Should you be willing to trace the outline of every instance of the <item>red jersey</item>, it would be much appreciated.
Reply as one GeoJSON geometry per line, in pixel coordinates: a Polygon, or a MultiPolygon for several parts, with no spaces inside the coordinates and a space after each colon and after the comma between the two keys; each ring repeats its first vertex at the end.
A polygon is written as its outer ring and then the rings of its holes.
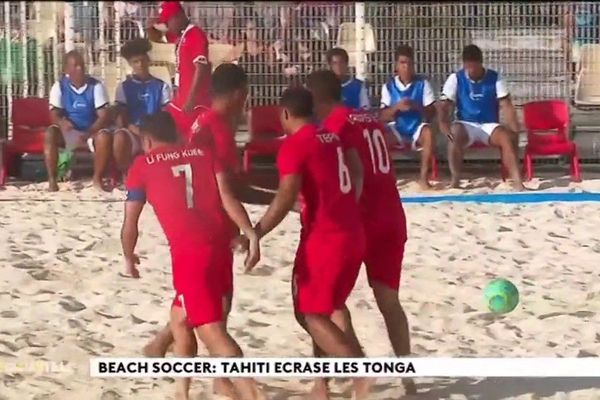
{"type": "Polygon", "coordinates": [[[396,179],[391,159],[384,136],[385,129],[375,117],[365,112],[355,111],[343,106],[339,106],[334,109],[323,122],[324,129],[337,134],[346,143],[346,147],[355,148],[359,154],[364,168],[364,183],[363,190],[360,200],[361,210],[368,225],[388,224],[392,216],[404,216],[399,194],[396,185],[396,179]]]}
{"type": "Polygon", "coordinates": [[[221,201],[215,174],[221,170],[209,154],[194,146],[178,146],[174,145],[157,149],[135,159],[129,171],[126,184],[128,200],[141,201],[148,201],[152,206],[172,249],[193,245],[211,243],[221,240],[224,225],[221,201]]]}
{"type": "Polygon", "coordinates": [[[284,140],[277,157],[277,165],[281,179],[290,174],[302,175],[301,198],[302,202],[301,217],[303,235],[313,232],[345,232],[357,229],[362,229],[360,213],[351,182],[349,170],[345,161],[343,144],[338,135],[320,130],[312,124],[308,124],[284,140]]]}
{"type": "Polygon", "coordinates": [[[241,163],[237,148],[235,141],[235,134],[230,124],[222,115],[211,109],[209,109],[200,115],[194,123],[191,129],[191,143],[200,147],[209,149],[224,169],[235,174],[241,172],[241,163]]]}
{"type": "MultiPolygon", "coordinates": [[[[172,103],[179,108],[183,107],[188,98],[191,88],[197,64],[204,64],[208,65],[209,61],[208,56],[208,40],[206,34],[198,27],[192,24],[189,24],[178,39],[176,43],[176,66],[177,70],[174,85],[178,87],[172,103]]],[[[197,94],[196,101],[196,107],[202,106],[206,107],[210,105],[209,91],[210,87],[210,75],[209,73],[204,76],[197,94]]]]}

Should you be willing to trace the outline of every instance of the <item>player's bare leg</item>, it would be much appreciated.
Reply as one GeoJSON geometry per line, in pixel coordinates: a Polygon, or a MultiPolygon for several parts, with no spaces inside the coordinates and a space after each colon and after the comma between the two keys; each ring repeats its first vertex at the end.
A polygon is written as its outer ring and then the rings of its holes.
{"type": "MultiPolygon", "coordinates": [[[[198,337],[204,344],[212,357],[243,357],[243,353],[240,347],[231,336],[227,333],[224,322],[214,322],[195,328],[195,331],[198,337]]],[[[253,400],[264,399],[264,395],[260,391],[255,381],[250,378],[237,378],[231,380],[239,397],[240,400],[253,400]]]]}
{"type": "Polygon", "coordinates": [[[94,158],[94,163],[93,186],[98,190],[105,191],[105,188],[103,184],[103,176],[109,164],[112,154],[112,135],[106,131],[100,131],[94,135],[94,147],[95,151],[94,158]]]}
{"type": "Polygon", "coordinates": [[[132,151],[132,143],[128,133],[122,130],[118,130],[114,135],[113,144],[113,156],[117,167],[122,174],[125,174],[131,163],[132,159],[131,153],[132,151]]]}
{"type": "MultiPolygon", "coordinates": [[[[228,397],[234,399],[239,399],[235,390],[233,384],[230,379],[226,378],[215,378],[213,385],[213,390],[214,394],[228,397]]],[[[223,310],[225,329],[227,328],[227,324],[228,316],[231,310],[232,304],[232,292],[223,297],[223,310]]]]}
{"type": "Polygon", "coordinates": [[[174,343],[174,339],[169,322],[167,325],[160,330],[150,342],[143,347],[143,352],[144,356],[149,357],[158,357],[160,358],[165,356],[170,346],[174,343]]]}
{"type": "Polygon", "coordinates": [[[448,161],[451,174],[451,182],[450,186],[453,188],[460,188],[460,178],[464,157],[464,150],[468,142],[468,135],[463,125],[459,123],[455,123],[451,125],[451,132],[453,139],[448,141],[448,161]]]}
{"type": "MultiPolygon", "coordinates": [[[[305,314],[304,319],[306,322],[306,328],[316,344],[327,354],[336,357],[358,358],[365,356],[361,348],[354,345],[352,341],[332,320],[329,316],[316,314],[305,314]]],[[[354,378],[354,398],[359,399],[364,399],[368,394],[372,380],[364,378],[354,378]]]]}
{"type": "MultiPolygon", "coordinates": [[[[313,386],[309,394],[308,399],[313,400],[329,400],[329,389],[328,385],[330,380],[329,378],[316,378],[314,381],[313,386]]],[[[326,357],[326,353],[316,344],[315,340],[311,338],[312,340],[313,354],[315,358],[319,358],[326,357]]],[[[295,313],[295,317],[300,326],[310,335],[306,322],[304,315],[296,311],[295,313]]]]}
{"type": "Polygon", "coordinates": [[[492,133],[490,137],[490,145],[500,148],[502,161],[513,181],[513,185],[515,189],[520,191],[525,189],[523,184],[519,166],[519,162],[517,154],[515,151],[515,147],[514,140],[515,134],[500,125],[492,133]]]}
{"type": "Polygon", "coordinates": [[[423,190],[430,190],[432,187],[429,181],[428,175],[434,150],[434,144],[435,146],[433,131],[429,125],[424,125],[421,131],[417,144],[421,149],[420,172],[418,183],[420,188],[423,190]]]}
{"type": "MultiPolygon", "coordinates": [[[[383,284],[376,282],[372,282],[372,288],[379,309],[384,319],[390,341],[395,355],[399,357],[409,356],[411,352],[410,343],[409,326],[407,317],[400,303],[397,291],[383,284]]],[[[416,386],[413,380],[408,377],[402,380],[406,394],[416,394],[416,386]]]]}
{"type": "Polygon", "coordinates": [[[60,129],[56,126],[50,126],[45,134],[44,153],[45,164],[48,176],[48,189],[51,193],[59,190],[57,182],[57,173],[58,151],[61,144],[64,144],[64,140],[60,129]]]}
{"type": "MultiPolygon", "coordinates": [[[[189,329],[186,320],[185,311],[180,307],[173,307],[171,311],[171,319],[170,324],[175,342],[174,343],[174,354],[178,357],[194,357],[197,353],[197,345],[193,330],[189,329]]],[[[191,378],[178,378],[176,381],[176,391],[175,400],[189,400],[189,391],[191,383],[191,378]]]]}

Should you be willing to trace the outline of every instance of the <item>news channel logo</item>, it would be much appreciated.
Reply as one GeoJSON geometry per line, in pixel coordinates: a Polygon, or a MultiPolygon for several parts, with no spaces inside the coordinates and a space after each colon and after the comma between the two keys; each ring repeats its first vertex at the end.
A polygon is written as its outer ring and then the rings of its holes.
{"type": "Polygon", "coordinates": [[[73,362],[63,361],[29,360],[16,360],[12,361],[4,360],[0,360],[0,374],[16,374],[39,375],[62,374],[74,374],[78,372],[76,366],[73,362]]]}

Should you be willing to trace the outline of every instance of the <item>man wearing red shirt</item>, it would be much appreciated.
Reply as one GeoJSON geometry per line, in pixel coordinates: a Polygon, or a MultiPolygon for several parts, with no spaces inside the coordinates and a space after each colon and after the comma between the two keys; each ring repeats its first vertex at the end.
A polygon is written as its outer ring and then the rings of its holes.
{"type": "MultiPolygon", "coordinates": [[[[379,308],[384,318],[393,350],[398,357],[410,355],[410,343],[408,321],[398,298],[401,270],[407,234],[406,218],[396,186],[395,174],[384,136],[385,129],[374,116],[364,112],[355,112],[343,105],[341,94],[342,90],[341,81],[330,71],[323,70],[311,73],[307,80],[307,86],[313,95],[316,116],[321,121],[323,128],[330,132],[335,133],[349,146],[357,150],[364,167],[363,189],[360,199],[360,205],[366,237],[366,252],[364,260],[369,281],[379,308]]],[[[403,380],[407,393],[414,393],[416,389],[412,380],[403,380]]]]}
{"type": "Polygon", "coordinates": [[[167,38],[176,37],[176,66],[177,70],[175,79],[176,93],[167,110],[174,118],[179,132],[185,139],[189,138],[189,130],[197,117],[210,103],[209,91],[210,81],[210,66],[208,56],[208,40],[206,34],[198,27],[190,23],[180,2],[174,1],[162,2],[158,22],[162,24],[166,24],[168,29],[167,38]]]}
{"type": "MultiPolygon", "coordinates": [[[[340,320],[339,316],[345,308],[345,303],[355,284],[364,254],[365,238],[350,169],[346,160],[343,144],[338,135],[321,130],[311,123],[313,108],[311,93],[302,88],[293,88],[285,91],[281,99],[281,120],[284,131],[288,134],[276,159],[280,177],[279,187],[274,199],[265,214],[255,228],[259,236],[263,237],[277,226],[292,208],[299,194],[302,198],[301,222],[302,228],[293,271],[293,291],[295,312],[298,320],[311,336],[315,343],[327,354],[334,357],[364,357],[359,343],[353,341],[337,324],[340,320]]],[[[355,398],[365,398],[368,391],[368,380],[359,377],[355,381],[355,398]]]]}
{"type": "MultiPolygon", "coordinates": [[[[247,94],[247,76],[241,67],[233,64],[221,64],[213,73],[211,77],[211,89],[213,96],[211,107],[201,113],[191,129],[192,135],[191,140],[192,144],[213,154],[219,164],[228,175],[234,191],[239,196],[241,164],[236,145],[232,121],[237,121],[243,112],[247,94]]],[[[230,234],[223,243],[220,268],[224,271],[224,278],[222,282],[224,286],[223,313],[225,322],[230,311],[233,293],[233,255],[230,244],[231,240],[239,235],[239,230],[233,222],[229,222],[230,234]]],[[[164,357],[169,347],[173,342],[171,330],[167,324],[144,348],[144,353],[149,356],[164,357]]],[[[217,378],[214,385],[214,392],[223,395],[230,395],[232,387],[229,380],[217,378]]]]}
{"type": "MultiPolygon", "coordinates": [[[[258,262],[260,255],[258,238],[243,207],[233,194],[226,175],[209,153],[193,145],[179,146],[174,122],[167,112],[159,112],[144,118],[140,130],[143,138],[146,155],[136,159],[131,167],[127,181],[127,198],[123,226],[121,235],[127,273],[136,279],[140,276],[136,266],[140,261],[134,252],[138,236],[138,220],[146,201],[151,204],[168,240],[171,252],[175,298],[172,305],[170,325],[175,339],[175,354],[180,357],[192,357],[197,354],[196,335],[205,345],[212,357],[242,357],[242,351],[232,337],[227,333],[222,307],[224,272],[220,267],[224,237],[228,236],[225,214],[239,226],[249,240],[249,251],[245,266],[250,269],[258,262]]],[[[258,389],[251,378],[232,381],[242,399],[259,399],[258,389]]],[[[177,399],[188,399],[190,379],[184,378],[178,381],[177,399]]]]}

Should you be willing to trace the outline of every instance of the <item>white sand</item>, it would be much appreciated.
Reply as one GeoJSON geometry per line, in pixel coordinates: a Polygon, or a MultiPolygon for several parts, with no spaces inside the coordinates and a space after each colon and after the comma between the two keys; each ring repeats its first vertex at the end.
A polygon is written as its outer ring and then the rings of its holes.
{"type": "MultiPolygon", "coordinates": [[[[59,194],[42,193],[44,185],[10,186],[0,192],[0,363],[30,362],[41,359],[67,362],[71,372],[38,375],[1,373],[0,399],[58,399],[63,400],[170,399],[174,388],[168,380],[91,379],[88,375],[88,359],[93,356],[139,356],[141,348],[166,319],[172,296],[168,250],[162,232],[150,208],[142,214],[139,253],[143,258],[141,281],[119,277],[122,267],[119,238],[123,192],[99,195],[77,183],[63,185],[59,194]]],[[[571,356],[600,355],[600,204],[594,203],[515,205],[443,204],[405,205],[409,221],[409,236],[400,297],[410,317],[414,353],[420,356],[571,356]],[[482,287],[494,276],[508,277],[520,288],[522,301],[518,309],[505,317],[491,317],[482,305],[482,287]]],[[[236,275],[235,305],[231,316],[231,331],[248,356],[310,356],[309,338],[296,324],[291,311],[290,274],[299,228],[298,215],[291,215],[264,242],[262,262],[253,275],[236,275]]],[[[420,379],[419,384],[423,399],[600,399],[600,379],[420,379]]],[[[392,355],[384,329],[363,273],[349,303],[359,337],[372,357],[392,355]]],[[[271,399],[300,399],[308,387],[305,380],[265,380],[271,399]]],[[[378,385],[372,399],[398,399],[403,390],[389,378],[378,385]]],[[[573,186],[559,180],[535,182],[536,187],[562,186],[562,190],[600,190],[600,179],[573,186]]],[[[490,180],[477,180],[472,191],[503,191],[506,185],[490,180]]],[[[211,398],[207,379],[194,382],[195,399],[211,398]]],[[[348,398],[348,385],[335,384],[336,399],[348,398]]],[[[262,206],[248,206],[254,221],[265,211],[262,206]]],[[[414,188],[412,183],[402,185],[403,193],[414,188]]]]}

